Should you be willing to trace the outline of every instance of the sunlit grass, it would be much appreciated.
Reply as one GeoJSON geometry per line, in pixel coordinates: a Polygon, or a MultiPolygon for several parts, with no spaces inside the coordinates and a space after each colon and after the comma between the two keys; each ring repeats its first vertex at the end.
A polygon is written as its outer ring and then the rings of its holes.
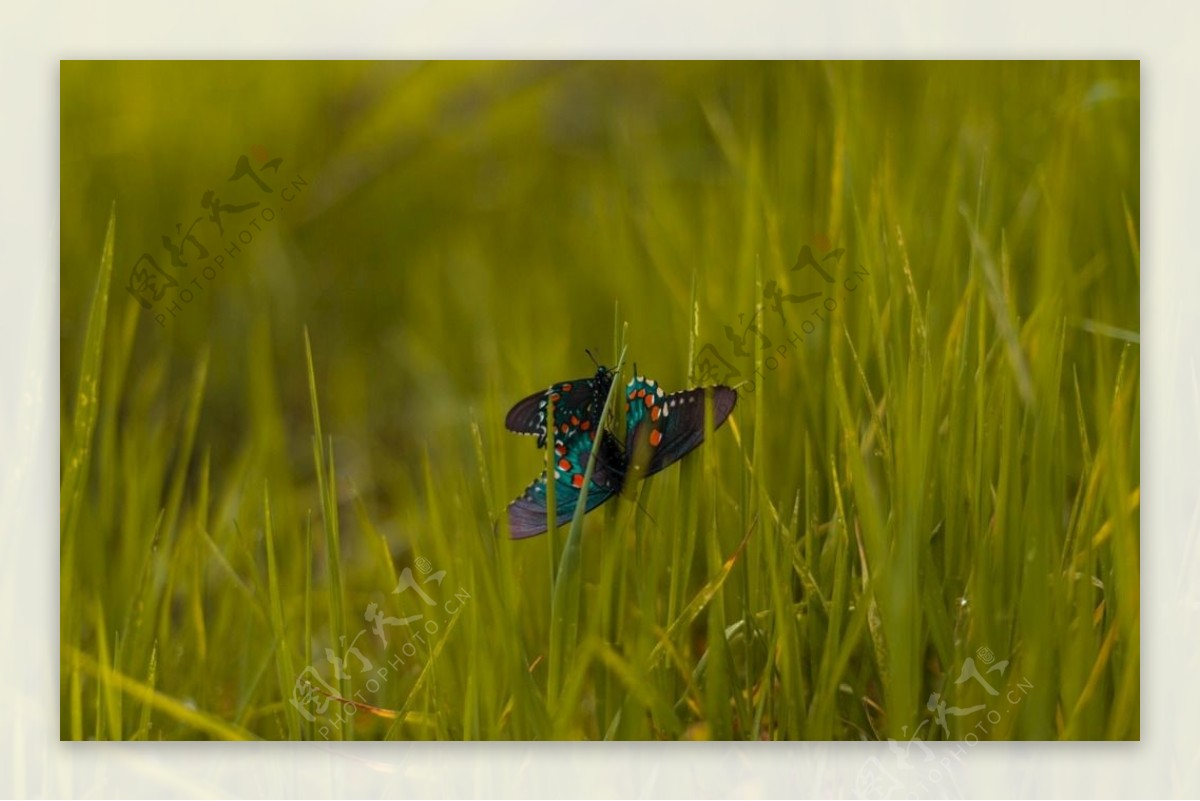
{"type": "Polygon", "coordinates": [[[295,738],[328,739],[895,739],[1139,738],[1139,78],[1136,64],[312,65],[63,65],[61,736],[72,739],[295,738]],[[509,405],[540,386],[592,373],[584,348],[678,390],[699,382],[697,359],[711,343],[734,365],[740,397],[732,418],[688,458],[556,533],[514,543],[506,538],[504,508],[544,466],[546,455],[502,426],[509,405]],[[312,187],[170,326],[161,329],[123,288],[132,262],[189,213],[245,148],[263,142],[312,187]],[[791,270],[804,244],[818,256],[845,247],[827,285],[814,269],[791,270]],[[187,87],[196,104],[235,109],[235,123],[165,101],[187,87]],[[820,289],[818,302],[771,301],[770,288],[795,296],[820,289]],[[725,326],[739,337],[757,320],[737,357],[725,326]]]}

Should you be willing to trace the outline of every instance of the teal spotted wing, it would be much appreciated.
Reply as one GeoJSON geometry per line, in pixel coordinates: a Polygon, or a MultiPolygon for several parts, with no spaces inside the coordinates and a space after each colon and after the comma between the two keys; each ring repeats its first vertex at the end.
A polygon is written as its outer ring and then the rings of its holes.
{"type": "MultiPolygon", "coordinates": [[[[572,519],[578,506],[588,461],[594,440],[594,432],[569,429],[566,433],[558,432],[555,437],[555,455],[558,460],[554,468],[556,524],[561,525],[572,519]]],[[[586,500],[586,510],[590,511],[620,493],[625,473],[625,457],[618,440],[606,430],[602,437],[586,500]]],[[[545,532],[547,528],[547,475],[544,471],[521,496],[508,505],[510,536],[514,539],[526,538],[545,532]]]]}
{"type": "Polygon", "coordinates": [[[625,451],[629,473],[640,478],[649,476],[676,462],[701,444],[704,439],[704,414],[706,393],[711,393],[713,431],[726,421],[736,404],[737,394],[732,388],[721,385],[666,394],[654,380],[635,375],[626,387],[627,430],[625,451]]]}

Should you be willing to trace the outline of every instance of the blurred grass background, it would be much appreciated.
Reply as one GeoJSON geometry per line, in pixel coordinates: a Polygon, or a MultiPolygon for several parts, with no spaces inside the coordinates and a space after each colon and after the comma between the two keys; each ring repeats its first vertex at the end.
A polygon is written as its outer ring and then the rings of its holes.
{"type": "MultiPolygon", "coordinates": [[[[1139,71],[1137,63],[461,63],[63,62],[61,72],[62,738],[490,738],[1135,739],[1139,737],[1139,71]],[[591,374],[586,347],[612,365],[622,342],[641,372],[676,390],[697,382],[696,355],[710,343],[747,379],[732,421],[694,455],[640,487],[641,512],[626,500],[587,516],[582,543],[579,620],[562,658],[562,686],[548,682],[552,579],[566,532],[512,544],[503,530],[504,507],[541,470],[541,454],[501,425],[510,403],[551,382],[591,374]],[[230,204],[258,198],[279,211],[210,282],[202,258],[174,268],[160,240],[199,215],[208,189],[230,204]],[[143,252],[194,295],[158,325],[173,295],[146,312],[125,288],[143,252]],[[794,265],[803,246],[846,249],[833,285],[794,265]],[[256,167],[281,157],[269,194],[229,178],[242,154],[256,167]],[[822,291],[837,307],[811,318],[819,303],[772,305],[762,297],[772,281],[787,294],[822,291]],[[772,343],[748,336],[754,355],[735,357],[724,326],[741,334],[754,319],[772,343]],[[297,691],[309,666],[347,706],[297,691]],[[426,617],[374,635],[369,605],[388,618],[426,617]]],[[[205,218],[194,231],[215,256],[254,214],[226,214],[224,236],[205,218]]]]}

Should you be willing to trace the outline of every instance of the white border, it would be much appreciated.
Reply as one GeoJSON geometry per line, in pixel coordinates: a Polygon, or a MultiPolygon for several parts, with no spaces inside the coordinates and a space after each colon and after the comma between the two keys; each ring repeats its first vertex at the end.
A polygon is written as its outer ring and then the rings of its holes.
{"type": "Polygon", "coordinates": [[[975,797],[1095,796],[1100,797],[1188,796],[1200,793],[1198,570],[1196,476],[1200,475],[1200,371],[1195,353],[1200,333],[1194,236],[1200,216],[1197,108],[1199,5],[1162,3],[908,2],[884,8],[861,3],[636,2],[342,3],[328,9],[311,2],[253,4],[214,0],[177,7],[138,1],[119,10],[77,2],[6,5],[0,40],[0,101],[4,167],[0,208],[0,315],[6,335],[0,347],[0,793],[17,796],[496,797],[707,796],[719,797],[854,796],[856,775],[866,759],[886,752],[868,744],[261,744],[60,744],[58,738],[58,299],[58,59],[139,57],[288,58],[538,57],[573,58],[1058,57],[1141,58],[1143,103],[1142,290],[1143,516],[1142,743],[1122,744],[991,744],[971,750],[935,794],[975,797]]]}

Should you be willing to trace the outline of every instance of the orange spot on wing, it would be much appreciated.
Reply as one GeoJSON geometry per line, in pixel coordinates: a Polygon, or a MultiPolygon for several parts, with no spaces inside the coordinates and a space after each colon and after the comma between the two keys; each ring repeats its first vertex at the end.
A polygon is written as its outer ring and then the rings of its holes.
{"type": "Polygon", "coordinates": [[[573,415],[571,418],[571,424],[574,425],[579,425],[579,421],[578,417],[573,415]]]}
{"type": "Polygon", "coordinates": [[[571,464],[567,459],[563,459],[559,461],[559,466],[562,470],[566,471],[571,469],[571,464]]]}
{"type": "Polygon", "coordinates": [[[551,400],[557,402],[560,398],[561,397],[559,393],[553,393],[551,396],[551,400]]]}
{"type": "Polygon", "coordinates": [[[655,430],[651,432],[649,439],[651,446],[657,447],[660,443],[662,438],[662,434],[660,430],[655,430]]]}
{"type": "Polygon", "coordinates": [[[562,385],[562,390],[567,392],[571,391],[572,387],[572,383],[566,383],[562,385]]]}
{"type": "Polygon", "coordinates": [[[661,411],[660,407],[655,406],[651,411],[651,419],[656,422],[659,419],[661,411]]]}
{"type": "Polygon", "coordinates": [[[654,406],[655,400],[653,395],[646,395],[645,398],[645,404],[648,408],[654,406]]]}
{"type": "Polygon", "coordinates": [[[582,488],[584,481],[584,476],[581,474],[577,474],[573,477],[572,482],[573,486],[577,488],[582,488]]]}
{"type": "Polygon", "coordinates": [[[565,434],[568,431],[569,427],[566,423],[563,423],[560,428],[561,432],[565,434]]]}
{"type": "Polygon", "coordinates": [[[589,420],[585,420],[581,425],[581,430],[586,431],[590,428],[591,424],[589,420]]]}
{"type": "Polygon", "coordinates": [[[643,388],[637,391],[637,397],[644,397],[647,391],[643,388]]]}

